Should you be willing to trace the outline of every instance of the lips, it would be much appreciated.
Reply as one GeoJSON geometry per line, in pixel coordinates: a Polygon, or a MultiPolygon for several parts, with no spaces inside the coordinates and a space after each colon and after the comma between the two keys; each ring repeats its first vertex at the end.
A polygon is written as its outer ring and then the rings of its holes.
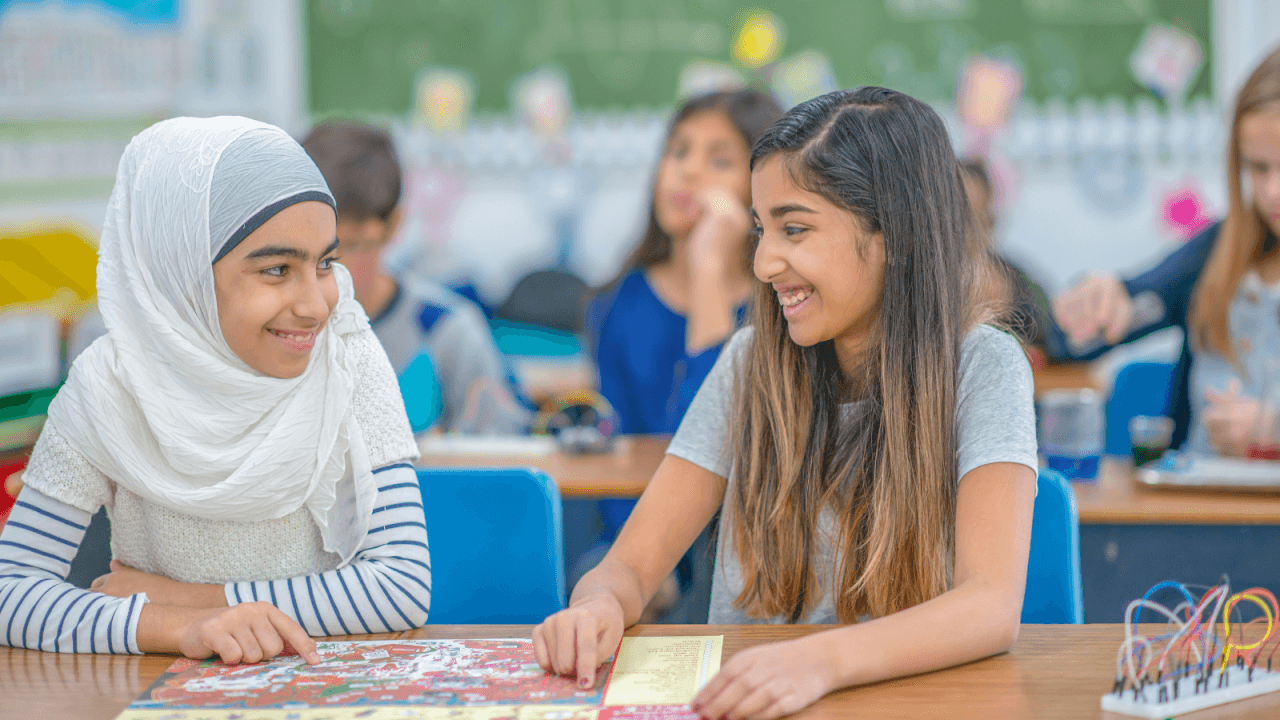
{"type": "Polygon", "coordinates": [[[805,285],[798,285],[794,286],[775,287],[775,291],[785,316],[790,317],[799,312],[807,303],[814,293],[814,287],[805,285]]]}
{"type": "Polygon", "coordinates": [[[313,348],[316,338],[316,331],[288,331],[272,329],[268,328],[268,332],[275,336],[291,349],[298,352],[308,352],[313,348]]]}

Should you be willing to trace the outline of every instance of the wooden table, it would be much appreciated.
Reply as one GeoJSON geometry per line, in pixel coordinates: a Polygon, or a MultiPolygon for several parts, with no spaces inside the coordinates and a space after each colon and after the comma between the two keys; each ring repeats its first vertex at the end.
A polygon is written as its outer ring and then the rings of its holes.
{"type": "Polygon", "coordinates": [[[1033,372],[1035,392],[1038,394],[1050,390],[1083,388],[1098,389],[1099,385],[1092,372],[1092,365],[1088,363],[1062,363],[1047,365],[1033,372]]]}
{"type": "MultiPolygon", "coordinates": [[[[1100,696],[1112,685],[1115,653],[1123,633],[1117,625],[1088,625],[1080,626],[1025,626],[1012,652],[947,670],[836,692],[796,716],[808,720],[919,717],[976,718],[995,720],[1006,718],[1119,718],[1099,711],[1100,696]]],[[[172,656],[77,656],[0,648],[0,718],[39,718],[43,720],[113,718],[172,662],[172,656]]],[[[725,635],[723,659],[749,646],[793,638],[825,629],[812,626],[685,626],[639,626],[628,631],[628,635],[725,635]]],[[[529,637],[529,626],[431,626],[406,633],[371,637],[442,638],[529,637]]],[[[1205,720],[1216,717],[1269,718],[1280,716],[1280,693],[1229,706],[1229,713],[1211,711],[1187,717],[1205,720]]]]}
{"type": "Polygon", "coordinates": [[[544,471],[555,480],[563,498],[611,497],[639,497],[664,456],[670,435],[627,435],[618,438],[613,451],[599,454],[571,454],[559,450],[545,455],[481,455],[446,453],[424,454],[418,462],[419,467],[534,467],[544,471]]]}

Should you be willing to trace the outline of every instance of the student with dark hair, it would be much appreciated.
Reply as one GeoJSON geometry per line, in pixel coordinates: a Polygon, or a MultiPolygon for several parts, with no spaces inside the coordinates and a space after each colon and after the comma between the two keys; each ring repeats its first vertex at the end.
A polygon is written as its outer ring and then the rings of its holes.
{"type": "Polygon", "coordinates": [[[569,608],[548,618],[532,632],[540,665],[590,684],[598,661],[613,652],[625,627],[635,622],[647,599],[715,513],[721,512],[709,623],[840,623],[835,629],[739,652],[698,694],[691,707],[704,718],[775,718],[797,712],[832,690],[964,663],[1009,649],[1017,636],[1029,549],[1037,466],[1031,371],[1017,339],[985,323],[986,255],[977,252],[959,168],[942,119],[925,104],[892,90],[869,87],[826,94],[793,108],[756,144],[751,161],[751,209],[755,230],[751,325],[733,335],[688,411],[662,462],[608,556],[575,586],[569,608]]]}
{"type": "Polygon", "coordinates": [[[390,136],[381,129],[352,123],[330,122],[316,127],[301,143],[320,169],[333,192],[338,205],[338,234],[343,263],[350,270],[357,300],[362,304],[398,375],[423,352],[431,359],[442,393],[441,415],[435,426],[447,431],[496,434],[524,432],[532,415],[515,397],[508,367],[496,345],[483,312],[470,301],[438,283],[406,274],[391,274],[382,264],[383,250],[398,230],[401,219],[401,168],[390,136]]]}
{"type": "Polygon", "coordinates": [[[1237,456],[1247,455],[1258,425],[1268,360],[1280,352],[1280,249],[1276,243],[1280,230],[1280,52],[1279,48],[1263,59],[1241,88],[1236,100],[1227,152],[1228,209],[1225,219],[1208,227],[1149,271],[1125,281],[1113,273],[1093,273],[1055,300],[1054,314],[1074,346],[1090,348],[1079,357],[1089,359],[1113,347],[1170,327],[1181,327],[1186,333],[1170,390],[1169,413],[1175,423],[1172,445],[1203,453],[1237,456]],[[1146,312],[1138,312],[1139,298],[1145,298],[1146,312]]]}
{"type": "Polygon", "coordinates": [[[697,390],[718,357],[722,345],[740,324],[751,285],[748,252],[749,157],[752,145],[783,112],[769,96],[754,90],[711,93],[685,102],[671,122],[656,173],[646,232],[616,281],[590,302],[587,315],[587,332],[595,354],[601,392],[619,414],[620,433],[673,433],[697,390]]]}

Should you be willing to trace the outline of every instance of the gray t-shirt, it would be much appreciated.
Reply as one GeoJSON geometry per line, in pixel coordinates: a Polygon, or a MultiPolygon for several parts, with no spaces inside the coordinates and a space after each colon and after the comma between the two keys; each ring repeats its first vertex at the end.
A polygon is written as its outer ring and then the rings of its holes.
{"type": "Polygon", "coordinates": [[[402,374],[413,359],[424,350],[430,356],[438,377],[443,397],[443,409],[437,425],[446,431],[485,434],[517,434],[525,432],[532,415],[512,394],[508,370],[481,310],[469,300],[441,285],[422,278],[403,275],[397,278],[399,289],[391,304],[376,318],[371,318],[371,326],[385,350],[397,375],[402,374]]]}
{"type": "MultiPolygon", "coordinates": [[[[957,466],[959,479],[978,466],[999,462],[1020,463],[1036,471],[1038,467],[1033,398],[1033,379],[1026,356],[1016,338],[984,324],[969,332],[963,342],[956,419],[958,435],[957,466]]],[[[735,366],[748,347],[753,328],[743,328],[732,337],[697,394],[666,451],[728,479],[725,505],[722,511],[708,622],[714,624],[785,623],[789,619],[782,616],[764,619],[750,617],[732,604],[743,586],[740,564],[733,549],[726,518],[733,479],[728,454],[728,427],[735,366]]],[[[838,523],[829,509],[818,520],[818,551],[822,598],[800,622],[804,624],[832,624],[838,622],[830,589],[838,558],[838,523]]],[[[845,405],[846,412],[855,411],[855,404],[845,405]]]]}

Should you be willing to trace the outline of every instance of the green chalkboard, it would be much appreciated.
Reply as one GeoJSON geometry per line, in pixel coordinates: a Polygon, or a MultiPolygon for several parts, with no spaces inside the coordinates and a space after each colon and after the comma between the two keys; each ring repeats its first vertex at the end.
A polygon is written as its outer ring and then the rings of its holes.
{"type": "Polygon", "coordinates": [[[465,68],[476,79],[476,110],[507,112],[511,80],[548,62],[567,70],[576,106],[588,110],[668,107],[674,103],[679,72],[690,59],[701,58],[732,64],[731,47],[735,33],[752,9],[767,9],[781,19],[786,31],[783,56],[814,48],[829,55],[840,85],[883,84],[931,100],[953,97],[958,69],[966,56],[982,51],[1010,58],[1025,70],[1027,96],[1033,99],[1119,96],[1130,99],[1146,93],[1129,75],[1128,58],[1148,24],[1159,20],[1190,32],[1205,47],[1206,63],[1188,94],[1209,94],[1210,0],[799,0],[747,3],[732,0],[305,0],[309,102],[312,113],[400,114],[411,108],[415,75],[425,65],[465,68]]]}

